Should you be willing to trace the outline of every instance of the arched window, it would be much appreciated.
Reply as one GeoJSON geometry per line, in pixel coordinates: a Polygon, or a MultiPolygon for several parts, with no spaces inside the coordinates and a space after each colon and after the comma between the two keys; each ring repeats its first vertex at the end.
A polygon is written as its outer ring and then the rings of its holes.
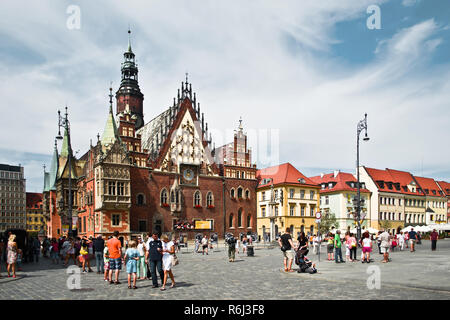
{"type": "Polygon", "coordinates": [[[138,194],[137,197],[137,205],[144,205],[144,195],[142,194],[138,194]]]}
{"type": "Polygon", "coordinates": [[[171,190],[170,195],[170,201],[171,203],[175,203],[175,191],[173,190],[171,190]]]}
{"type": "Polygon", "coordinates": [[[238,214],[238,227],[241,228],[242,226],[242,209],[239,209],[238,214]]]}
{"type": "Polygon", "coordinates": [[[247,228],[251,228],[251,216],[249,213],[247,216],[247,228]]]}
{"type": "Polygon", "coordinates": [[[167,203],[168,199],[167,190],[165,189],[164,188],[161,192],[161,198],[160,196],[161,205],[167,204],[168,202],[167,203]]]}
{"type": "Polygon", "coordinates": [[[230,196],[231,198],[235,198],[235,190],[233,187],[230,191],[230,196]]]}
{"type": "Polygon", "coordinates": [[[194,195],[194,206],[200,206],[201,204],[201,195],[200,191],[196,191],[194,195]]]}
{"type": "Polygon", "coordinates": [[[294,233],[294,225],[291,225],[290,228],[290,232],[292,236],[294,233]]]}
{"type": "Polygon", "coordinates": [[[208,192],[207,195],[207,204],[208,208],[209,206],[213,206],[214,205],[214,201],[212,192],[208,192]]]}
{"type": "Polygon", "coordinates": [[[230,214],[229,219],[229,228],[233,228],[233,214],[230,214]]]}
{"type": "Polygon", "coordinates": [[[245,197],[246,199],[250,199],[250,191],[247,189],[245,192],[245,197]]]}
{"type": "Polygon", "coordinates": [[[242,198],[243,196],[243,190],[240,186],[237,191],[237,194],[238,198],[242,198]]]}

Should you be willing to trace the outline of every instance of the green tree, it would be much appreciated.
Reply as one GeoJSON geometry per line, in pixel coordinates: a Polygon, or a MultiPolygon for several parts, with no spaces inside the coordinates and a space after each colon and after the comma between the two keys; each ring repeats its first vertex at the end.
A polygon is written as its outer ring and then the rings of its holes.
{"type": "Polygon", "coordinates": [[[331,229],[333,227],[337,229],[339,228],[339,223],[333,213],[323,214],[320,224],[320,233],[323,235],[327,234],[331,229]]]}

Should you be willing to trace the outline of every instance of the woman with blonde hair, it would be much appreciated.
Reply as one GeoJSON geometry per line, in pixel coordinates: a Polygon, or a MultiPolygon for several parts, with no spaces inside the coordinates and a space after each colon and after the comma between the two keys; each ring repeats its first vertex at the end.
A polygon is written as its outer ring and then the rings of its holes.
{"type": "Polygon", "coordinates": [[[163,284],[161,288],[162,291],[165,290],[165,286],[167,281],[168,276],[170,276],[172,283],[171,288],[175,288],[175,280],[171,268],[172,270],[173,260],[173,255],[175,252],[174,245],[173,241],[169,241],[169,239],[167,235],[162,235],[161,239],[162,241],[162,251],[163,256],[162,260],[163,264],[164,276],[163,284]]]}
{"type": "Polygon", "coordinates": [[[16,278],[16,263],[17,259],[18,251],[17,245],[15,241],[17,236],[13,234],[9,237],[8,241],[7,248],[7,267],[8,277],[11,277],[10,272],[11,266],[12,268],[13,274],[13,278],[16,278]]]}

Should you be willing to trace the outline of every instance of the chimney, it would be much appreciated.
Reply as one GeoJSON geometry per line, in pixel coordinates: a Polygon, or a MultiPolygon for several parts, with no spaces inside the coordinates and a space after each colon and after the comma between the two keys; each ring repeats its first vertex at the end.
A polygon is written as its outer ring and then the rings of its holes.
{"type": "Polygon", "coordinates": [[[334,170],[334,178],[338,177],[337,176],[340,172],[340,170],[334,170]]]}

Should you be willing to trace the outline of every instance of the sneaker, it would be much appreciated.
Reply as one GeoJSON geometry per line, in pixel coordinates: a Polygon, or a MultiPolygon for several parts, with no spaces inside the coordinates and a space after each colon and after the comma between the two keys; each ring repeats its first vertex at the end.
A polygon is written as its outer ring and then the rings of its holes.
{"type": "Polygon", "coordinates": [[[87,273],[87,271],[85,270],[83,270],[82,273],[87,273]]]}

